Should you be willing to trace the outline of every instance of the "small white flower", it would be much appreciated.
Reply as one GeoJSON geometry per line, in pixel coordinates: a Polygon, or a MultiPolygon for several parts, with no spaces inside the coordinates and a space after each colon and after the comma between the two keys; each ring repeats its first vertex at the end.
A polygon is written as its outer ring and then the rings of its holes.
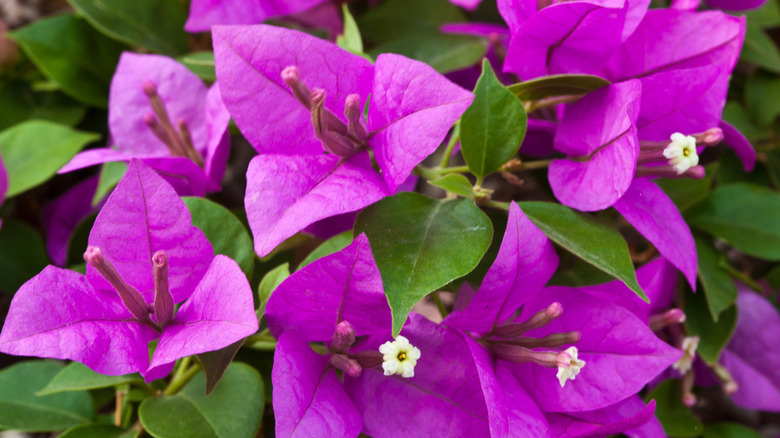
{"type": "Polygon", "coordinates": [[[414,368],[421,355],[420,350],[409,343],[408,339],[403,336],[398,336],[393,342],[389,341],[380,346],[379,350],[383,355],[383,362],[382,367],[386,376],[398,374],[405,378],[409,378],[414,376],[414,368]]]}
{"type": "Polygon", "coordinates": [[[698,346],[700,338],[696,336],[685,337],[682,344],[683,356],[671,367],[677,370],[682,374],[686,374],[691,368],[698,346]]]}
{"type": "Polygon", "coordinates": [[[684,172],[698,164],[699,158],[696,149],[696,139],[691,136],[686,136],[678,132],[671,135],[671,142],[663,151],[664,157],[668,159],[669,164],[671,164],[678,174],[683,174],[684,172]]]}
{"type": "Polygon", "coordinates": [[[558,368],[557,377],[561,386],[563,388],[567,380],[574,380],[576,376],[585,365],[585,361],[578,359],[578,349],[573,346],[563,351],[571,356],[568,366],[559,366],[558,368]]]}

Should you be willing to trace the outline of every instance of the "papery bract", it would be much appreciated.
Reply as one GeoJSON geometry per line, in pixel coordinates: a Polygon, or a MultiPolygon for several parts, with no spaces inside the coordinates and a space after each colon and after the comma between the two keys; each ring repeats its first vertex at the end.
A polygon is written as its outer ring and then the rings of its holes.
{"type": "Polygon", "coordinates": [[[103,202],[93,206],[92,201],[98,185],[98,177],[92,177],[82,181],[64,194],[44,207],[41,214],[41,220],[46,231],[46,249],[54,265],[65,266],[67,259],[71,235],[82,219],[99,209],[103,202]]]}
{"type": "Polygon", "coordinates": [[[328,42],[293,30],[259,25],[253,26],[214,27],[216,69],[225,102],[238,126],[260,154],[250,165],[245,203],[257,253],[263,257],[285,239],[315,222],[336,215],[358,210],[394,192],[407,179],[414,167],[437,148],[449,129],[471,102],[472,94],[449,82],[427,65],[398,55],[381,54],[373,66],[363,58],[345,51],[328,42]],[[371,167],[366,148],[373,150],[381,175],[371,167]],[[361,114],[370,93],[367,120],[361,114]]]}
{"type": "Polygon", "coordinates": [[[776,347],[777,335],[780,331],[780,316],[777,309],[765,298],[741,285],[739,286],[740,293],[737,300],[738,314],[737,325],[733,337],[722,354],[720,362],[729,372],[739,387],[732,397],[734,402],[745,408],[775,412],[780,412],[780,352],[776,347]]]}
{"type": "MultiPolygon", "coordinates": [[[[318,5],[331,2],[328,0],[193,0],[190,5],[189,16],[184,29],[189,32],[199,32],[210,31],[212,25],[244,24],[258,24],[270,18],[302,13],[316,9],[318,5]]],[[[340,30],[340,21],[336,15],[339,26],[327,26],[332,20],[316,20],[316,24],[324,24],[330,29],[340,30]]]]}
{"type": "Polygon", "coordinates": [[[86,276],[71,271],[50,266],[22,286],[15,296],[0,338],[0,350],[9,354],[37,356],[80,361],[97,372],[113,375],[141,372],[148,381],[169,373],[176,359],[189,355],[215,350],[235,342],[258,330],[251,290],[245,277],[235,262],[223,256],[214,257],[211,246],[201,231],[192,226],[188,209],[168,184],[151,169],[137,160],[131,160],[128,171],[106,203],[93,226],[85,258],[88,262],[86,276]],[[167,311],[173,314],[173,304],[186,300],[172,320],[163,319],[164,310],[158,306],[154,322],[148,314],[161,293],[171,299],[167,311]],[[158,337],[159,341],[150,367],[148,343],[158,337]],[[158,277],[158,263],[162,268],[162,277],[158,277]]]}
{"type": "Polygon", "coordinates": [[[633,179],[639,147],[635,123],[639,113],[642,87],[639,81],[633,80],[599,89],[566,108],[563,119],[556,133],[554,147],[572,158],[561,160],[554,160],[550,165],[548,177],[555,196],[565,205],[585,211],[599,210],[609,207],[627,191],[633,179]]]}
{"type": "Polygon", "coordinates": [[[122,56],[112,79],[109,100],[109,126],[115,148],[101,148],[88,150],[76,155],[59,173],[64,173],[85,167],[112,161],[128,161],[132,158],[138,158],[168,177],[170,183],[184,179],[185,185],[177,184],[177,189],[185,194],[202,195],[207,191],[217,191],[224,173],[229,149],[229,136],[227,130],[230,118],[221,98],[219,88],[215,85],[208,89],[198,77],[183,65],[169,58],[158,55],[143,55],[125,52],[122,56]],[[183,143],[190,154],[172,148],[172,144],[183,143]],[[162,103],[163,108],[155,108],[155,99],[162,103]],[[162,115],[169,120],[160,120],[160,109],[167,114],[162,115]],[[185,128],[186,134],[181,133],[181,122],[186,124],[185,128]],[[172,125],[175,131],[165,131],[164,127],[172,125]],[[157,97],[149,96],[152,90],[157,97]]]}
{"type": "Polygon", "coordinates": [[[632,396],[623,401],[598,410],[563,414],[553,413],[546,415],[554,435],[560,437],[574,438],[613,435],[622,432],[630,437],[665,437],[661,424],[653,416],[656,402],[652,401],[646,406],[639,396],[632,396]]]}

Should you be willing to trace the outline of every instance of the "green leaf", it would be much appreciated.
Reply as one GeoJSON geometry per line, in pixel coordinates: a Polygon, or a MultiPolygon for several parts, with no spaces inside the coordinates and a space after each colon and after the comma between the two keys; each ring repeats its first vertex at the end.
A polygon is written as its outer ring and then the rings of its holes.
{"type": "Polygon", "coordinates": [[[22,222],[8,219],[3,221],[0,230],[0,290],[13,294],[19,287],[46,267],[49,261],[43,241],[35,229],[22,222]]]}
{"type": "Polygon", "coordinates": [[[200,438],[253,438],[259,429],[265,403],[263,382],[258,372],[244,363],[234,363],[229,366],[216,390],[209,396],[205,396],[205,377],[201,372],[175,396],[147,399],[139,407],[139,416],[142,424],[148,433],[157,438],[177,438],[181,437],[200,438]]]}
{"type": "Polygon", "coordinates": [[[9,184],[6,196],[11,197],[34,187],[46,181],[51,177],[77,153],[86,145],[98,139],[99,135],[74,130],[48,121],[35,120],[16,125],[0,133],[0,152],[9,176],[9,184]]]}
{"type": "Polygon", "coordinates": [[[758,65],[768,70],[776,73],[780,73],[780,52],[774,42],[758,24],[748,20],[746,28],[744,45],[740,54],[740,58],[758,65]]]}
{"type": "Polygon", "coordinates": [[[704,361],[710,364],[716,364],[723,350],[733,334],[736,326],[737,308],[733,305],[721,313],[717,323],[713,320],[707,308],[706,300],[702,293],[693,293],[687,292],[684,297],[684,309],[686,316],[685,324],[690,334],[698,336],[700,340],[697,353],[704,361]]]}
{"type": "Polygon", "coordinates": [[[685,212],[706,198],[710,192],[714,175],[717,171],[718,163],[707,164],[706,169],[705,177],[700,179],[684,178],[673,179],[661,178],[655,180],[655,182],[672,200],[681,212],[685,212]]]}
{"type": "Polygon", "coordinates": [[[102,424],[90,424],[88,425],[80,425],[67,430],[57,437],[60,438],[137,438],[142,432],[138,430],[124,430],[112,425],[102,424]]]}
{"type": "Polygon", "coordinates": [[[336,43],[339,47],[358,55],[362,54],[364,50],[362,40],[358,26],[354,18],[350,12],[347,4],[343,3],[341,8],[342,10],[344,25],[343,33],[336,38],[336,43]]]}
{"type": "Polygon", "coordinates": [[[486,58],[482,64],[482,73],[474,89],[475,99],[462,116],[460,140],[463,156],[470,170],[480,178],[495,171],[503,164],[516,155],[525,135],[527,126],[527,116],[522,103],[497,78],[490,65],[486,58]]]}
{"type": "Polygon", "coordinates": [[[135,430],[124,430],[112,425],[102,424],[91,424],[87,425],[82,425],[71,428],[62,433],[58,438],[137,438],[141,433],[141,431],[135,430]]]}
{"type": "Polygon", "coordinates": [[[258,287],[258,291],[259,307],[256,312],[259,321],[263,317],[266,304],[272,293],[284,280],[290,276],[289,263],[284,263],[267,272],[265,276],[262,279],[258,287]]]}
{"type": "Polygon", "coordinates": [[[181,198],[189,209],[192,216],[192,224],[201,229],[212,244],[215,254],[223,254],[236,261],[248,278],[250,278],[254,267],[254,253],[252,241],[245,227],[237,217],[223,206],[204,198],[192,197],[181,198]]]}
{"type": "Polygon", "coordinates": [[[562,74],[558,75],[552,75],[518,83],[509,87],[509,90],[515,94],[517,98],[523,101],[531,101],[551,97],[586,94],[597,89],[610,84],[609,81],[598,76],[579,74],[562,74]]]}
{"type": "Polygon", "coordinates": [[[206,384],[205,385],[205,394],[208,396],[214,391],[238,351],[244,343],[244,339],[241,340],[215,351],[212,351],[199,354],[196,356],[200,363],[205,375],[206,384]]]}
{"type": "Polygon", "coordinates": [[[720,313],[735,303],[737,298],[737,289],[729,274],[719,267],[719,255],[714,246],[710,243],[708,238],[696,235],[695,240],[698,259],[698,275],[703,287],[703,292],[706,298],[708,308],[711,316],[714,322],[718,322],[720,313]]]}
{"type": "Polygon", "coordinates": [[[332,237],[321,244],[305,257],[303,261],[298,265],[297,270],[301,269],[305,266],[318,259],[342,250],[347,246],[353,242],[352,231],[346,231],[332,237]]]}
{"type": "Polygon", "coordinates": [[[394,53],[406,56],[426,63],[441,73],[446,73],[466,68],[478,63],[485,53],[487,48],[485,41],[479,38],[465,35],[445,34],[429,32],[407,35],[378,46],[370,50],[369,54],[375,58],[382,53],[394,53]]]}
{"type": "Polygon", "coordinates": [[[364,209],[357,217],[354,235],[365,232],[368,237],[374,257],[381,273],[386,295],[392,311],[394,336],[399,333],[413,305],[427,294],[468,273],[476,266],[490,245],[492,236],[492,227],[489,218],[470,200],[435,200],[416,193],[405,192],[384,199],[364,209]]]}
{"type": "Polygon", "coordinates": [[[758,72],[750,77],[745,86],[745,98],[746,106],[757,123],[761,127],[766,127],[773,123],[780,114],[780,77],[768,73],[758,72]]]}
{"type": "Polygon", "coordinates": [[[27,120],[34,119],[47,120],[70,126],[74,126],[81,121],[86,113],[86,107],[63,94],[59,92],[37,92],[32,90],[27,82],[14,79],[0,82],[0,131],[27,120]]]}
{"type": "Polygon", "coordinates": [[[780,217],[780,194],[767,189],[749,184],[740,183],[718,186],[688,219],[690,224],[695,227],[722,238],[744,253],[768,260],[776,261],[780,260],[780,229],[777,225],[780,217]]]}
{"type": "Polygon", "coordinates": [[[763,435],[753,429],[738,423],[733,423],[721,422],[719,423],[713,423],[705,425],[703,438],[762,438],[763,435]]]}
{"type": "Polygon", "coordinates": [[[138,382],[143,380],[136,374],[132,374],[120,376],[109,376],[96,373],[86,366],[77,362],[73,362],[61,369],[44,388],[37,392],[38,395],[46,395],[70,391],[78,391],[95,389],[109,387],[131,382],[138,382]]]}
{"type": "Polygon", "coordinates": [[[433,181],[428,181],[429,184],[443,189],[447,191],[466,198],[474,198],[474,190],[472,184],[464,175],[458,174],[449,174],[433,181]]]}
{"type": "Polygon", "coordinates": [[[92,201],[92,205],[95,206],[114,189],[118,183],[127,171],[127,163],[120,161],[115,162],[110,162],[103,164],[100,171],[98,184],[92,201]]]}
{"type": "Polygon", "coordinates": [[[180,3],[176,0],[68,0],[70,4],[96,28],[113,39],[135,46],[171,56],[185,53],[188,48],[188,38],[184,28],[186,15],[180,3]]]}
{"type": "Polygon", "coordinates": [[[446,23],[461,22],[467,20],[459,8],[447,2],[438,0],[387,0],[363,14],[357,21],[365,41],[374,44],[391,41],[407,35],[426,32],[431,33],[439,33],[441,25],[446,23]]]}
{"type": "Polygon", "coordinates": [[[122,45],[105,37],[82,19],[72,14],[64,14],[36,21],[10,34],[44,75],[59,86],[65,93],[77,100],[89,105],[103,108],[107,108],[109,85],[120,55],[123,49],[122,45]]]}
{"type": "Polygon", "coordinates": [[[728,101],[723,112],[723,119],[735,127],[747,137],[752,140],[763,139],[770,137],[771,133],[767,129],[756,126],[749,113],[740,102],[734,101],[728,101]]]}
{"type": "Polygon", "coordinates": [[[177,60],[189,68],[194,73],[203,80],[211,82],[216,81],[214,54],[210,51],[200,51],[198,52],[190,53],[177,58],[177,60]]]}
{"type": "Polygon", "coordinates": [[[615,230],[567,207],[556,203],[542,202],[518,202],[518,204],[531,221],[535,224],[553,241],[582,259],[610,275],[620,280],[645,301],[650,302],[637,281],[627,244],[621,235],[615,230]]]}
{"type": "Polygon", "coordinates": [[[653,389],[645,398],[646,402],[652,399],[656,401],[655,417],[660,421],[667,436],[674,437],[697,437],[702,433],[703,426],[700,420],[691,413],[690,409],[683,405],[681,398],[681,393],[679,380],[675,379],[670,379],[663,382],[653,389]]]}
{"type": "Polygon", "coordinates": [[[88,422],[93,418],[95,413],[91,398],[86,391],[70,392],[39,397],[35,394],[48,383],[63,367],[60,363],[49,361],[29,361],[16,364],[0,372],[0,429],[11,429],[34,432],[57,431],[88,422]]]}

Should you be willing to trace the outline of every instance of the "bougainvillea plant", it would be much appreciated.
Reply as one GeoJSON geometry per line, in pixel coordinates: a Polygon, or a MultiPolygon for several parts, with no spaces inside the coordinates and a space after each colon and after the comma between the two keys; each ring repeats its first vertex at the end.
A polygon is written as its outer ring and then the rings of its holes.
{"type": "Polygon", "coordinates": [[[780,333],[780,9],[779,0],[576,0],[567,2],[512,0],[41,0],[3,0],[0,14],[0,428],[29,436],[198,438],[305,437],[773,437],[780,428],[780,356],[773,343],[780,333]]]}

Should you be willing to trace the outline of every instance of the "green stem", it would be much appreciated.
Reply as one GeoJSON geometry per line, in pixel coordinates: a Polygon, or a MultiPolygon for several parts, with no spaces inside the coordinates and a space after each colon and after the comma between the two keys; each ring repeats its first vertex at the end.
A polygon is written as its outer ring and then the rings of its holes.
{"type": "Polygon", "coordinates": [[[251,345],[255,343],[262,342],[266,343],[271,342],[276,343],[276,339],[271,336],[269,330],[265,328],[265,330],[250,336],[245,339],[244,345],[251,345]]]}
{"type": "Polygon", "coordinates": [[[510,203],[504,202],[499,202],[486,199],[477,199],[477,202],[481,205],[491,207],[508,211],[509,209],[510,203]]]}
{"type": "Polygon", "coordinates": [[[549,167],[552,160],[537,160],[539,161],[523,162],[521,165],[520,170],[531,170],[545,168],[549,167]]]}
{"type": "MultiPolygon", "coordinates": [[[[190,368],[185,371],[181,373],[177,371],[177,372],[173,379],[168,386],[163,392],[163,396],[168,396],[173,395],[179,392],[186,384],[190,382],[195,375],[199,372],[201,368],[199,363],[195,362],[190,368]]],[[[191,357],[187,357],[186,359],[191,359],[191,357]]],[[[184,370],[184,367],[179,368],[184,370]]]]}
{"type": "Polygon", "coordinates": [[[469,167],[464,165],[465,166],[457,166],[445,168],[433,169],[431,170],[437,170],[440,175],[443,175],[455,173],[465,173],[470,171],[469,167]]]}
{"type": "Polygon", "coordinates": [[[445,318],[449,313],[441,300],[441,299],[438,294],[438,291],[434,291],[431,295],[431,297],[436,305],[442,317],[445,318]]]}
{"type": "Polygon", "coordinates": [[[757,282],[747,275],[738,270],[732,266],[724,259],[720,259],[718,264],[720,268],[721,268],[730,274],[730,275],[744,283],[749,287],[758,293],[762,293],[762,287],[757,282]]]}
{"type": "Polygon", "coordinates": [[[440,168],[445,168],[449,166],[449,163],[452,152],[459,139],[460,131],[460,120],[454,126],[450,139],[446,147],[440,163],[440,168]]]}

